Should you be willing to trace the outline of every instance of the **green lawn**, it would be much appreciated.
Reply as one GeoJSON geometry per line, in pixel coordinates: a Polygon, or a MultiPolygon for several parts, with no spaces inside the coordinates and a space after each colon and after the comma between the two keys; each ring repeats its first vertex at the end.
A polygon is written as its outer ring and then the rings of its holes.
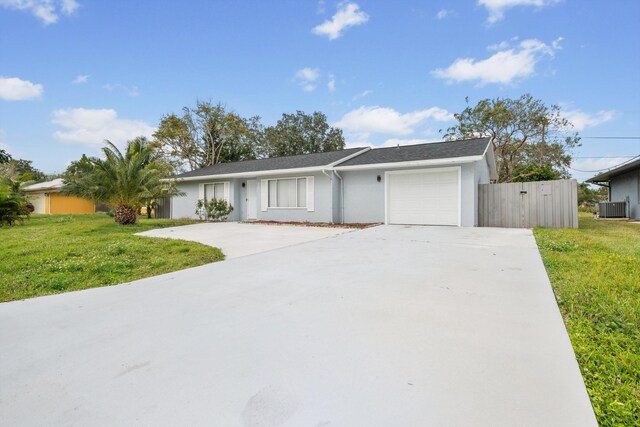
{"type": "Polygon", "coordinates": [[[10,227],[0,227],[0,302],[83,289],[117,284],[221,260],[224,256],[219,249],[192,242],[135,236],[134,233],[156,228],[188,224],[190,221],[157,219],[140,219],[136,225],[124,226],[116,224],[112,218],[104,214],[87,215],[65,215],[33,216],[23,224],[10,227]]]}
{"type": "Polygon", "coordinates": [[[640,426],[640,224],[592,219],[589,214],[580,214],[580,229],[534,229],[535,235],[561,310],[600,426],[640,426]]]}

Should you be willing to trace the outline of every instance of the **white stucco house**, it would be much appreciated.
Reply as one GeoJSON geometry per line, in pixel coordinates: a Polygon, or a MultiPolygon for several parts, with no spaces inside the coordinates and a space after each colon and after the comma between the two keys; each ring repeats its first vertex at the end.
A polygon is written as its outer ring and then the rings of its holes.
{"type": "Polygon", "coordinates": [[[472,139],[385,148],[354,148],[330,152],[262,159],[220,164],[184,173],[176,177],[178,188],[187,195],[171,198],[169,215],[173,218],[196,218],[196,204],[199,199],[223,198],[235,206],[229,221],[256,220],[336,223],[374,223],[471,226],[477,225],[477,185],[497,179],[493,148],[488,138],[472,139]]]}

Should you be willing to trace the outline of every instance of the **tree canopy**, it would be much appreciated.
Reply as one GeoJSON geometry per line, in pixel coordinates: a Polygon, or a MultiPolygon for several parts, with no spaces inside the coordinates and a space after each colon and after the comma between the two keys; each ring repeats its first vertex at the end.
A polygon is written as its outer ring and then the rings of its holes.
{"type": "Polygon", "coordinates": [[[256,117],[246,119],[228,110],[222,103],[214,104],[210,101],[197,101],[195,107],[183,107],[182,115],[170,114],[163,117],[157,130],[154,134],[155,139],[170,163],[179,171],[186,168],[192,170],[220,163],[253,159],[257,157],[261,133],[260,118],[256,117]]]}
{"type": "Polygon", "coordinates": [[[316,111],[312,115],[297,110],[295,114],[283,114],[281,119],[273,126],[267,127],[264,132],[264,146],[267,156],[272,157],[312,153],[332,151],[344,149],[345,141],[341,129],[332,127],[327,123],[327,118],[323,113],[316,111]]]}
{"type": "Polygon", "coordinates": [[[577,133],[567,136],[573,127],[569,120],[563,117],[557,105],[547,106],[543,101],[534,98],[529,94],[524,94],[519,99],[501,98],[480,100],[475,106],[467,106],[462,112],[454,115],[458,123],[447,130],[445,139],[450,140],[477,137],[490,137],[495,151],[499,182],[529,181],[544,179],[556,179],[568,177],[568,168],[571,162],[571,150],[580,145],[580,139],[577,133]]]}
{"type": "Polygon", "coordinates": [[[325,115],[319,111],[309,114],[299,111],[293,114],[284,113],[274,126],[263,127],[260,116],[245,118],[230,110],[220,103],[215,104],[210,101],[197,101],[195,107],[184,107],[181,115],[169,114],[162,117],[158,129],[154,134],[155,143],[176,171],[192,170],[216,164],[260,158],[330,151],[343,149],[345,144],[341,130],[330,126],[325,115]]]}
{"type": "Polygon", "coordinates": [[[106,204],[115,209],[115,220],[121,224],[128,224],[135,223],[137,209],[155,198],[179,194],[173,182],[161,181],[168,173],[169,168],[152,144],[143,137],[139,137],[128,142],[123,153],[111,141],[104,141],[108,145],[102,149],[105,158],[99,158],[83,156],[80,160],[72,163],[64,174],[64,180],[63,193],[74,195],[106,204]]]}

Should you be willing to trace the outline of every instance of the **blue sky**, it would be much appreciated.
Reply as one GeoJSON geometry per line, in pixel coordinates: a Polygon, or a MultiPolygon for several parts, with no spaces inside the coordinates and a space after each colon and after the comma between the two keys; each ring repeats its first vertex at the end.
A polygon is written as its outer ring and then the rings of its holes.
{"type": "MultiPolygon", "coordinates": [[[[527,92],[561,108],[582,136],[640,136],[640,2],[633,0],[602,1],[564,0],[368,1],[345,2],[288,0],[270,1],[194,1],[0,0],[0,146],[16,157],[29,159],[44,172],[59,172],[83,153],[96,154],[106,138],[120,144],[140,134],[150,135],[164,114],[175,112],[199,98],[220,101],[244,116],[261,115],[265,124],[273,124],[283,112],[319,110],[344,131],[349,146],[405,144],[440,140],[439,130],[452,125],[451,115],[464,109],[466,95],[472,104],[483,98],[516,97],[527,92]]],[[[640,154],[640,139],[584,139],[573,166],[577,170],[596,171],[640,154]]],[[[594,173],[573,173],[582,181],[594,173]]]]}

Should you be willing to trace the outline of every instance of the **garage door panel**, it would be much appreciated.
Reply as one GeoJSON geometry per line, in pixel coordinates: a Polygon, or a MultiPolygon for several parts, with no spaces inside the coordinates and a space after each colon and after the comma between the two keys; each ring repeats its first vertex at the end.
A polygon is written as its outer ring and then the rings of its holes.
{"type": "Polygon", "coordinates": [[[457,170],[447,170],[445,171],[413,172],[409,173],[394,173],[388,175],[388,219],[391,224],[458,225],[459,211],[459,187],[457,170]]]}

